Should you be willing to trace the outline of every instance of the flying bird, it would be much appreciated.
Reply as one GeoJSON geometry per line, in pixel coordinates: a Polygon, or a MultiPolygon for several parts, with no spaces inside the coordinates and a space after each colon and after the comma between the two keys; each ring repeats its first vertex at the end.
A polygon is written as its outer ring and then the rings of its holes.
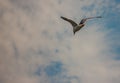
{"type": "Polygon", "coordinates": [[[100,16],[94,17],[84,18],[81,20],[79,24],[78,24],[72,20],[65,17],[61,16],[62,19],[69,22],[72,26],[73,28],[73,32],[74,34],[81,29],[81,28],[85,26],[85,22],[89,19],[98,18],[103,18],[100,16]]]}

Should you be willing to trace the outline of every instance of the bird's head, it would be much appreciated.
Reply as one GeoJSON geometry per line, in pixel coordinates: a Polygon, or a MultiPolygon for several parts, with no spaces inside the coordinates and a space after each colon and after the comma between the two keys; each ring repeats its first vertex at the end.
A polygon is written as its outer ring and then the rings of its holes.
{"type": "Polygon", "coordinates": [[[86,24],[84,23],[88,20],[86,19],[82,19],[79,24],[86,24]]]}
{"type": "Polygon", "coordinates": [[[85,23],[81,24],[78,25],[81,27],[85,26],[85,23]]]}

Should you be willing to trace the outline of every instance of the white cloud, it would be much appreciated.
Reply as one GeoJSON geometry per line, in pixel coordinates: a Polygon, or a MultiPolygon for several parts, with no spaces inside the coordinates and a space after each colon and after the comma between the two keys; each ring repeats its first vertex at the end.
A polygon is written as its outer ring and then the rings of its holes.
{"type": "Polygon", "coordinates": [[[73,0],[58,1],[48,0],[29,0],[29,2],[26,0],[4,0],[4,2],[0,0],[1,8],[5,12],[0,11],[1,18],[0,22],[2,22],[0,26],[1,26],[0,37],[1,37],[0,46],[0,79],[5,83],[54,83],[58,82],[67,83],[69,79],[72,83],[79,83],[79,81],[82,83],[88,83],[86,82],[93,83],[119,83],[119,79],[120,75],[119,71],[120,69],[119,64],[120,62],[112,59],[112,57],[115,53],[110,52],[111,46],[114,42],[109,39],[109,36],[106,35],[111,32],[103,28],[107,28],[103,25],[105,24],[100,24],[103,19],[95,19],[87,22],[86,26],[74,36],[72,32],[72,28],[70,24],[59,18],[61,15],[72,19],[79,23],[82,17],[95,16],[103,14],[106,9],[103,10],[104,6],[107,9],[106,4],[109,5],[108,1],[102,0],[73,0]],[[63,73],[55,77],[48,77],[44,71],[44,67],[45,67],[51,63],[51,61],[60,61],[63,65],[62,69],[65,69],[63,73]],[[40,72],[43,75],[39,76],[35,75],[35,72],[39,66],[42,68],[40,72]],[[15,51],[17,49],[18,57],[17,55],[15,51]],[[90,9],[88,8],[94,6],[90,9]],[[67,75],[62,74],[64,73],[67,75]],[[13,45],[14,42],[14,47],[13,45]]]}

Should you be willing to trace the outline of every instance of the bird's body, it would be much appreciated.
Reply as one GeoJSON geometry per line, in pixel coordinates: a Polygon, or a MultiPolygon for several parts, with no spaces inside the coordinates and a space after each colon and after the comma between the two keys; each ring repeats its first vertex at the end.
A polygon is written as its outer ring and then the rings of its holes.
{"type": "Polygon", "coordinates": [[[74,35],[75,33],[75,32],[79,31],[84,25],[85,24],[81,24],[76,26],[73,28],[74,35]]]}
{"type": "Polygon", "coordinates": [[[82,19],[79,24],[78,24],[72,20],[65,17],[63,17],[61,16],[62,19],[69,22],[73,27],[73,32],[74,34],[78,31],[83,27],[84,27],[86,20],[94,18],[101,18],[101,16],[93,17],[82,19]]]}

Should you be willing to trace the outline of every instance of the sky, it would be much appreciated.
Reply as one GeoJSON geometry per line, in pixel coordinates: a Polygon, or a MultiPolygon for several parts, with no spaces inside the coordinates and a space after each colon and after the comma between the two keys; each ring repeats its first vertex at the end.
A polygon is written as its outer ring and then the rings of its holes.
{"type": "Polygon", "coordinates": [[[0,0],[0,83],[120,83],[120,41],[120,31],[119,33],[120,27],[119,28],[120,18],[120,0],[4,0],[0,0]],[[87,21],[85,26],[79,31],[74,35],[72,31],[72,27],[69,23],[65,21],[59,17],[63,16],[73,20],[78,24],[82,18],[94,16],[102,16],[102,19],[94,19],[87,21]]]}

